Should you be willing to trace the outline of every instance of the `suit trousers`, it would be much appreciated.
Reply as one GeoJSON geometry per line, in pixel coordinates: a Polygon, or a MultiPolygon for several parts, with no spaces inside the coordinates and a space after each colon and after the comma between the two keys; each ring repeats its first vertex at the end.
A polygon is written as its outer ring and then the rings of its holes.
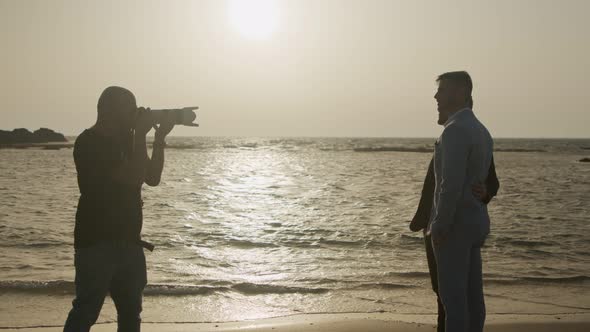
{"type": "Polygon", "coordinates": [[[454,224],[449,231],[445,240],[441,245],[432,244],[437,266],[438,284],[438,293],[446,314],[445,328],[446,332],[482,332],[486,315],[483,290],[482,269],[481,248],[488,232],[486,226],[475,223],[471,224],[454,224]]]}
{"type": "Polygon", "coordinates": [[[438,314],[437,317],[437,332],[445,332],[445,314],[444,307],[441,301],[439,294],[438,287],[438,283],[437,266],[430,236],[425,234],[424,237],[427,259],[432,288],[435,293],[437,297],[438,314]]]}

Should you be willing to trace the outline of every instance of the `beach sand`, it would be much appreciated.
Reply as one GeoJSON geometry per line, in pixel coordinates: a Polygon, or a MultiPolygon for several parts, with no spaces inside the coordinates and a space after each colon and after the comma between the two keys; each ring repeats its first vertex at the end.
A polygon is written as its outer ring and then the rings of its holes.
{"type": "MultiPolygon", "coordinates": [[[[432,323],[435,319],[434,315],[404,315],[385,313],[343,313],[339,314],[305,314],[266,319],[221,323],[168,323],[144,322],[141,329],[145,332],[158,332],[227,331],[241,331],[264,332],[276,331],[293,332],[297,331],[306,332],[351,332],[355,331],[372,332],[388,331],[393,332],[419,331],[428,332],[435,331],[435,327],[432,323]]],[[[508,332],[515,331],[532,332],[557,331],[561,332],[580,331],[590,331],[590,314],[568,314],[566,315],[492,315],[486,324],[485,331],[503,331],[508,332]]],[[[47,327],[40,326],[35,328],[13,329],[7,329],[3,331],[26,332],[55,332],[62,331],[63,327],[59,326],[47,327]]],[[[116,331],[116,323],[111,323],[96,324],[91,330],[97,332],[116,331]]]]}

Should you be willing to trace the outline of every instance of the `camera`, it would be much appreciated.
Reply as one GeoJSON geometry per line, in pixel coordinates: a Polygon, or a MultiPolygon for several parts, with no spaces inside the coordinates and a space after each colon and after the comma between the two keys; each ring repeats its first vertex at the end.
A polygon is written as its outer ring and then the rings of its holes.
{"type": "Polygon", "coordinates": [[[172,114],[176,125],[180,125],[191,126],[195,127],[199,125],[193,122],[196,118],[195,110],[199,107],[183,107],[185,108],[173,109],[146,109],[146,113],[149,114],[155,124],[159,124],[172,114]]]}

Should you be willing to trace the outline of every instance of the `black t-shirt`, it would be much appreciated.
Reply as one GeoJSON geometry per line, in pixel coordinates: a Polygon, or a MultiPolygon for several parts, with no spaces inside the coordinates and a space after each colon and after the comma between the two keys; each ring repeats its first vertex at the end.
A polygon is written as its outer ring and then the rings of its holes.
{"type": "Polygon", "coordinates": [[[135,242],[141,239],[142,217],[141,185],[135,186],[116,182],[113,177],[115,170],[124,162],[125,156],[123,144],[111,138],[102,136],[90,128],[78,136],[76,140],[73,153],[77,171],[78,185],[81,193],[77,210],[74,235],[75,235],[75,248],[87,247],[100,242],[119,241],[135,242]]]}

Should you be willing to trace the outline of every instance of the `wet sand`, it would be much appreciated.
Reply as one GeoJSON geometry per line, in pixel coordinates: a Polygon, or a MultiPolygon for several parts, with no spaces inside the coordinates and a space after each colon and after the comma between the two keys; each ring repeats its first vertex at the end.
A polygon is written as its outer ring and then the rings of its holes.
{"type": "MultiPolygon", "coordinates": [[[[265,319],[223,323],[168,323],[146,322],[142,323],[142,330],[146,332],[169,332],[216,331],[220,332],[229,331],[273,332],[277,331],[292,332],[351,332],[355,331],[374,332],[407,332],[411,331],[422,332],[430,332],[434,330],[434,315],[404,315],[384,313],[380,314],[344,313],[346,314],[307,314],[265,319]]],[[[590,331],[590,314],[568,314],[566,315],[494,315],[489,318],[484,331],[493,332],[500,331],[509,332],[513,331],[532,332],[557,331],[561,332],[590,331]]],[[[39,327],[19,329],[8,329],[4,331],[37,332],[55,332],[62,331],[63,327],[59,326],[47,327],[39,327]]],[[[97,332],[116,331],[116,323],[104,323],[95,325],[91,330],[97,332]]]]}

